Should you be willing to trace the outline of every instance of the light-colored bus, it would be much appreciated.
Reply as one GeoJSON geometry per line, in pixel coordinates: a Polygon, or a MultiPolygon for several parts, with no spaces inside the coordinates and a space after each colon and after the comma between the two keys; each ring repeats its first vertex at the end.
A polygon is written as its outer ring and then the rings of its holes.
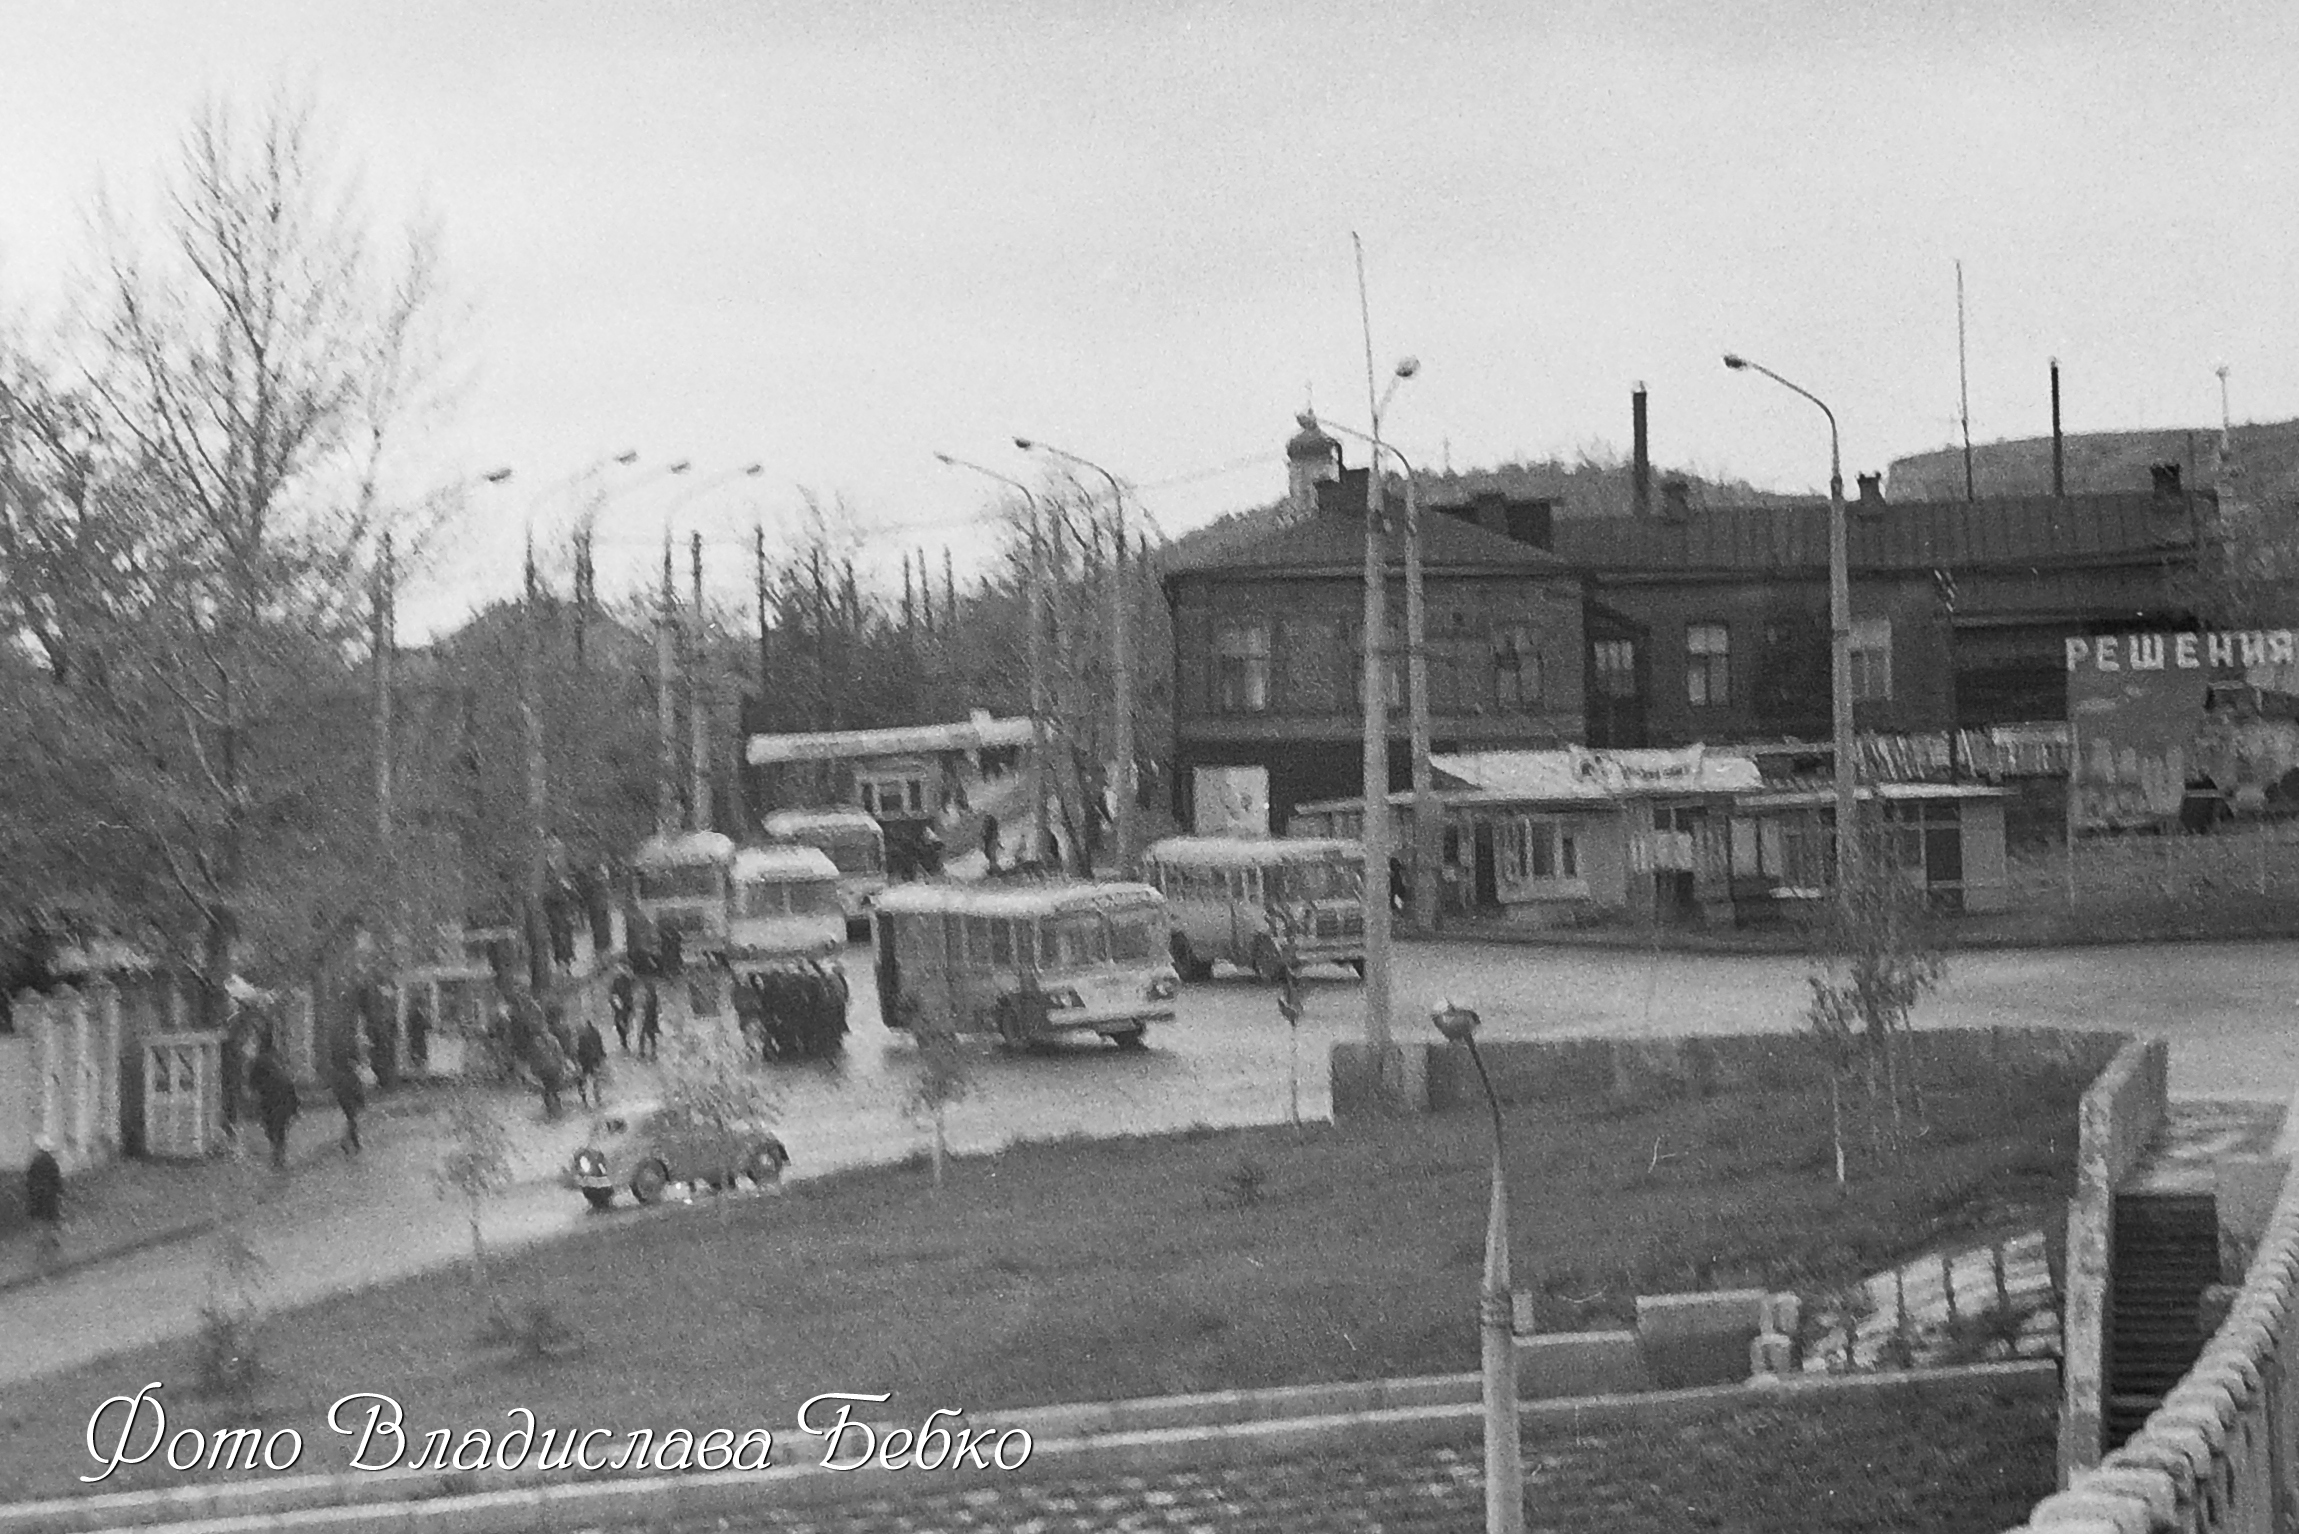
{"type": "Polygon", "coordinates": [[[1109,1038],[1123,1049],[1142,1049],[1149,1025],[1173,1020],[1178,979],[1167,953],[1169,918],[1165,903],[1153,888],[1133,883],[1039,882],[997,886],[936,881],[896,886],[880,897],[874,909],[877,976],[883,1018],[889,1028],[906,1029],[918,1023],[969,1033],[989,1033],[1014,1046],[1091,1033],[1109,1038]]]}
{"type": "Polygon", "coordinates": [[[722,953],[727,943],[728,900],[735,845],[729,837],[716,832],[693,832],[651,837],[641,844],[632,859],[637,906],[658,938],[666,931],[678,932],[682,957],[722,953]]]}
{"type": "Polygon", "coordinates": [[[843,947],[846,924],[839,897],[837,868],[826,854],[810,845],[742,848],[732,858],[726,953],[731,969],[740,976],[805,960],[830,958],[843,947]]]}
{"type": "Polygon", "coordinates": [[[861,810],[846,807],[781,811],[767,816],[761,829],[767,841],[810,846],[823,852],[837,868],[839,897],[850,937],[858,926],[866,930],[871,903],[887,885],[885,832],[876,818],[861,810]]]}
{"type": "Polygon", "coordinates": [[[1362,844],[1354,840],[1178,837],[1151,844],[1141,856],[1142,877],[1162,893],[1172,914],[1171,951],[1178,971],[1192,981],[1208,978],[1216,961],[1233,962],[1271,983],[1306,964],[1345,963],[1362,976],[1364,967],[1363,887],[1365,863],[1362,844]]]}

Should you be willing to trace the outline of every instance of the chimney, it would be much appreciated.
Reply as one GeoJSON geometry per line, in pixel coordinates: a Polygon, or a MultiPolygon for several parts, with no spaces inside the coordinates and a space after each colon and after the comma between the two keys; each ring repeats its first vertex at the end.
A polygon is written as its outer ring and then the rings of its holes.
{"type": "Polygon", "coordinates": [[[1691,487],[1688,480],[1679,475],[1670,475],[1662,481],[1663,515],[1667,520],[1680,521],[1688,519],[1691,511],[1691,487]]]}
{"type": "Polygon", "coordinates": [[[2176,462],[2158,462],[2150,466],[2153,491],[2158,498],[2174,499],[2182,495],[2182,467],[2176,462]]]}
{"type": "Polygon", "coordinates": [[[1881,508],[1886,502],[1881,488],[1882,476],[1880,472],[1857,474],[1858,499],[1861,506],[1871,508],[1881,508]]]}
{"type": "Polygon", "coordinates": [[[1648,422],[1648,406],[1646,385],[1639,381],[1632,394],[1632,513],[1639,518],[1649,517],[1651,510],[1651,485],[1648,422]]]}
{"type": "Polygon", "coordinates": [[[1362,468],[1338,470],[1336,476],[1312,484],[1318,514],[1350,518],[1362,522],[1367,513],[1369,502],[1368,470],[1362,468]]]}

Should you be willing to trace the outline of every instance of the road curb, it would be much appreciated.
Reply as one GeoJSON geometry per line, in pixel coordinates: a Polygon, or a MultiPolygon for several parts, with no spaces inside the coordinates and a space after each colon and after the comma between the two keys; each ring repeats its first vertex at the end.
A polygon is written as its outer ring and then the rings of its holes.
{"type": "MultiPolygon", "coordinates": [[[[143,1534],[265,1534],[326,1530],[333,1534],[518,1534],[652,1523],[776,1507],[798,1508],[963,1488],[1232,1467],[1320,1453],[1386,1453],[1478,1441],[1483,1423],[1480,1376],[1465,1374],[1025,1409],[958,1421],[979,1431],[1023,1429],[1031,1434],[1031,1452],[1012,1469],[838,1469],[797,1461],[762,1470],[573,1478],[562,1472],[378,1472],[219,1483],[0,1506],[0,1534],[91,1534],[94,1530],[132,1528],[143,1534]],[[1317,1405],[1340,1408],[1308,1415],[1287,1414],[1317,1405]]],[[[1757,1403],[1847,1392],[1956,1390],[1992,1378],[2040,1396],[2057,1396],[2057,1367],[2025,1361],[1906,1373],[1827,1376],[1660,1392],[1520,1402],[1520,1422],[1581,1432],[1681,1421],[1757,1403]]],[[[818,1434],[775,1439],[803,1456],[817,1452],[818,1434]]]]}
{"type": "MultiPolygon", "coordinates": [[[[1760,939],[1683,930],[1665,931],[1658,937],[1646,932],[1599,933],[1566,929],[1513,931],[1496,928],[1419,930],[1398,929],[1397,941],[1415,944],[1457,943],[1477,946],[1555,948],[1585,952],[1652,953],[1705,957],[1794,957],[1809,952],[1808,943],[1792,938],[1760,939]]],[[[1941,946],[1948,952],[2026,951],[2035,952],[2081,951],[2105,947],[2131,947],[2178,943],[2239,943],[2291,941],[2299,932],[2289,927],[2258,926],[2205,931],[2162,931],[2141,936],[2071,933],[2043,938],[1947,933],[1941,946]]]]}

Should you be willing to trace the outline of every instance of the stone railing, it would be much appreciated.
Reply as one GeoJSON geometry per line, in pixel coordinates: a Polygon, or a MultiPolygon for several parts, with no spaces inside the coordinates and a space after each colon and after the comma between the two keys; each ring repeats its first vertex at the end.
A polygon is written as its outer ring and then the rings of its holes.
{"type": "Polygon", "coordinates": [[[2211,1336],[2198,1362],[2129,1441],[2070,1478],[2067,1489],[2039,1503],[2022,1529],[2055,1534],[2220,1534],[2278,1534],[2299,1524],[2299,1303],[2299,1177],[2287,1173],[2274,1210],[2224,1321],[2211,1336]]]}

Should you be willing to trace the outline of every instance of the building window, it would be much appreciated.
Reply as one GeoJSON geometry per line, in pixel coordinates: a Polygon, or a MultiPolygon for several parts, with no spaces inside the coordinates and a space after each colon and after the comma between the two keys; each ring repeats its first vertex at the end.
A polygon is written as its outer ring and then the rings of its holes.
{"type": "Polygon", "coordinates": [[[1687,673],[1688,701],[1695,707],[1723,706],[1730,701],[1730,646],[1728,626],[1723,624],[1694,624],[1687,627],[1687,673]]]}
{"type": "Polygon", "coordinates": [[[1499,876],[1503,883],[1517,884],[1575,882],[1579,877],[1576,839],[1558,821],[1518,817],[1502,824],[1498,838],[1499,876]]]}
{"type": "Polygon", "coordinates": [[[1634,699],[1638,694],[1634,640],[1614,639],[1597,641],[1592,645],[1597,694],[1602,697],[1613,699],[1634,699]]]}
{"type": "Polygon", "coordinates": [[[1332,713],[1342,708],[1342,626],[1332,619],[1285,619],[1281,628],[1279,665],[1283,680],[1276,705],[1292,713],[1332,713]]]}
{"type": "Polygon", "coordinates": [[[1891,624],[1888,618],[1854,619],[1850,636],[1850,668],[1852,695],[1855,700],[1888,700],[1892,695],[1892,667],[1891,624]]]}
{"type": "Polygon", "coordinates": [[[1495,701],[1503,709],[1523,709],[1540,704],[1543,692],[1542,658],[1531,626],[1513,625],[1498,629],[1494,634],[1493,665],[1495,701]]]}
{"type": "Polygon", "coordinates": [[[1256,713],[1268,710],[1271,648],[1269,626],[1266,622],[1220,625],[1216,634],[1215,707],[1220,713],[1256,713]]]}

